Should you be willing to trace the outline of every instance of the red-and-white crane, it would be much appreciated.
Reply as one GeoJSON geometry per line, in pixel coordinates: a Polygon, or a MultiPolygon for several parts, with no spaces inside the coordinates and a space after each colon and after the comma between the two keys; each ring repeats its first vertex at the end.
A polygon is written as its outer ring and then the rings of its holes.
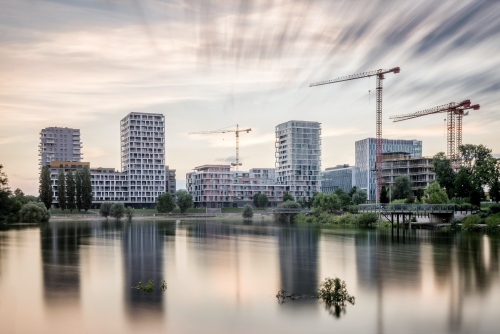
{"type": "Polygon", "coordinates": [[[396,122],[402,121],[432,114],[447,112],[447,156],[450,160],[455,168],[458,168],[461,160],[459,148],[462,144],[462,117],[468,115],[468,110],[477,110],[481,108],[479,104],[472,105],[470,100],[465,100],[458,103],[453,102],[443,105],[427,109],[412,113],[401,115],[392,116],[389,118],[396,122]]]}
{"type": "Polygon", "coordinates": [[[235,163],[231,163],[231,166],[234,166],[237,171],[238,167],[242,165],[239,161],[239,134],[240,132],[244,132],[248,133],[253,129],[249,128],[245,129],[240,129],[238,124],[236,124],[236,129],[222,129],[210,131],[189,132],[188,135],[195,134],[210,134],[223,133],[227,133],[234,132],[236,137],[236,152],[235,163]]]}
{"type": "Polygon", "coordinates": [[[383,81],[385,78],[385,74],[392,73],[396,74],[400,72],[400,67],[395,67],[390,69],[381,69],[337,78],[330,80],[318,82],[310,84],[310,87],[323,85],[346,81],[369,77],[376,76],[376,163],[375,167],[376,173],[376,195],[377,201],[379,201],[381,185],[382,144],[382,99],[383,81]]]}

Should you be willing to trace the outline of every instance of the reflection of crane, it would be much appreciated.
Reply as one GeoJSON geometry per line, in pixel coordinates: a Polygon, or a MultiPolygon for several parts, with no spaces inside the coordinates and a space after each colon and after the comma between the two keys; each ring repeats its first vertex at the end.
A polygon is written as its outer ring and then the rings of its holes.
{"type": "Polygon", "coordinates": [[[462,120],[463,116],[467,116],[469,113],[464,111],[470,109],[477,110],[480,108],[480,104],[472,105],[470,100],[465,100],[459,103],[451,103],[439,106],[408,114],[392,116],[390,118],[397,122],[415,118],[422,116],[445,112],[447,113],[447,156],[453,164],[455,168],[458,168],[460,163],[460,153],[459,148],[462,144],[462,120]]]}
{"type": "Polygon", "coordinates": [[[221,133],[225,133],[234,132],[236,137],[236,154],[235,163],[231,163],[231,166],[235,166],[235,169],[238,170],[238,166],[241,166],[241,163],[239,163],[239,134],[240,132],[244,132],[249,133],[251,130],[251,128],[243,129],[239,129],[239,125],[237,124],[235,129],[223,129],[211,131],[190,132],[187,134],[208,134],[221,133]]]}
{"type": "Polygon", "coordinates": [[[377,201],[379,200],[381,185],[381,175],[382,153],[382,94],[384,74],[390,73],[392,72],[396,74],[400,72],[400,68],[398,67],[386,70],[380,69],[375,71],[365,72],[357,74],[341,77],[334,79],[310,84],[310,87],[346,81],[368,77],[375,76],[377,77],[376,84],[376,162],[375,166],[376,172],[376,195],[377,201]]]}

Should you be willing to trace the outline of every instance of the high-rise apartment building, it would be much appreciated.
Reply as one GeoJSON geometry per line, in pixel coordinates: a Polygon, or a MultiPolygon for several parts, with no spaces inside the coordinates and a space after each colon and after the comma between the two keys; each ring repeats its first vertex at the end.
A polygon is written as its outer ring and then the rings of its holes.
{"type": "Polygon", "coordinates": [[[81,150],[80,131],[79,129],[75,129],[64,127],[49,127],[41,130],[40,134],[39,155],[39,164],[40,168],[44,166],[50,166],[51,162],[55,161],[68,162],[80,162],[82,158],[81,150]]]}
{"type": "Polygon", "coordinates": [[[337,165],[336,167],[326,168],[326,170],[321,172],[321,192],[329,194],[334,192],[338,189],[340,189],[347,193],[349,192],[355,183],[355,166],[349,166],[349,164],[344,164],[342,165],[337,165]]]}
{"type": "Polygon", "coordinates": [[[283,184],[287,186],[287,191],[297,200],[302,199],[307,200],[312,198],[313,194],[320,191],[321,148],[321,126],[319,122],[301,121],[293,120],[277,125],[275,129],[276,139],[275,145],[276,151],[276,171],[278,184],[283,184]]]}
{"type": "MultiPolygon", "coordinates": [[[[368,201],[375,201],[376,197],[376,173],[375,169],[376,151],[376,138],[367,138],[355,142],[355,164],[356,168],[355,179],[355,185],[366,192],[368,201]]],[[[410,157],[417,158],[422,157],[422,141],[413,139],[412,140],[392,139],[382,139],[382,153],[397,152],[406,152],[410,157]]]]}
{"type": "Polygon", "coordinates": [[[160,114],[132,112],[122,119],[120,124],[121,134],[121,162],[122,172],[127,174],[128,178],[128,183],[129,199],[130,203],[147,203],[151,204],[156,202],[157,197],[167,191],[166,186],[167,180],[165,162],[165,137],[164,116],[160,114]]]}

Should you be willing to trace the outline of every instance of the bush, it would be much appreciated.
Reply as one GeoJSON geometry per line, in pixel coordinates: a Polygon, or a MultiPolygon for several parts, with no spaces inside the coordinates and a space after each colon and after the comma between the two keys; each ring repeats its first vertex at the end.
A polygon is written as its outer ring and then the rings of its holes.
{"type": "Polygon", "coordinates": [[[338,218],[338,223],[342,225],[348,225],[353,224],[355,223],[355,219],[353,215],[348,213],[346,213],[338,218]]]}
{"type": "Polygon", "coordinates": [[[30,223],[37,223],[48,222],[50,218],[50,213],[42,202],[37,203],[33,202],[29,202],[28,204],[23,205],[19,213],[20,219],[21,222],[30,223]]]}
{"type": "Polygon", "coordinates": [[[99,214],[107,219],[110,214],[110,212],[112,204],[108,202],[105,202],[101,204],[99,213],[101,213],[99,214]]]}
{"type": "Polygon", "coordinates": [[[377,223],[378,219],[378,217],[376,213],[363,213],[359,215],[358,216],[358,223],[359,225],[368,226],[377,223]]]}
{"type": "Polygon", "coordinates": [[[125,214],[129,220],[133,220],[132,219],[134,215],[134,211],[135,211],[132,207],[128,206],[127,207],[125,210],[125,214]]]}
{"type": "Polygon", "coordinates": [[[489,229],[496,229],[500,224],[500,213],[498,213],[488,216],[485,221],[489,229]]]}
{"type": "Polygon", "coordinates": [[[125,212],[125,207],[123,203],[115,203],[111,206],[110,211],[110,216],[116,219],[117,220],[119,220],[124,216],[125,212]]]}
{"type": "Polygon", "coordinates": [[[355,297],[348,294],[346,287],[345,281],[341,280],[337,277],[334,278],[326,278],[321,284],[317,292],[317,297],[323,300],[328,304],[334,304],[345,305],[345,302],[348,302],[354,305],[355,297]]]}
{"type": "Polygon", "coordinates": [[[358,206],[356,205],[348,205],[350,206],[346,206],[344,209],[345,212],[350,212],[348,213],[354,214],[358,213],[358,206]]]}
{"type": "Polygon", "coordinates": [[[242,215],[244,219],[249,219],[253,217],[253,207],[247,204],[243,207],[242,215]]]}
{"type": "Polygon", "coordinates": [[[493,214],[500,213],[500,204],[494,204],[489,207],[489,210],[492,215],[493,214]]]}
{"type": "Polygon", "coordinates": [[[467,231],[477,230],[479,228],[478,225],[482,223],[482,219],[477,215],[472,215],[465,217],[462,221],[462,229],[466,230],[467,231]]]}

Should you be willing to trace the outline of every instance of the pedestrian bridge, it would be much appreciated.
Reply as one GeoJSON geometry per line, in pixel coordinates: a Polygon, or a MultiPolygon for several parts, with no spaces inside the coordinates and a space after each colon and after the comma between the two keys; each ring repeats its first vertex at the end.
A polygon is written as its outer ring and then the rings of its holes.
{"type": "Polygon", "coordinates": [[[362,204],[358,206],[358,212],[368,212],[391,213],[411,213],[415,215],[428,214],[436,214],[440,213],[447,214],[455,212],[455,204],[362,204]]]}

